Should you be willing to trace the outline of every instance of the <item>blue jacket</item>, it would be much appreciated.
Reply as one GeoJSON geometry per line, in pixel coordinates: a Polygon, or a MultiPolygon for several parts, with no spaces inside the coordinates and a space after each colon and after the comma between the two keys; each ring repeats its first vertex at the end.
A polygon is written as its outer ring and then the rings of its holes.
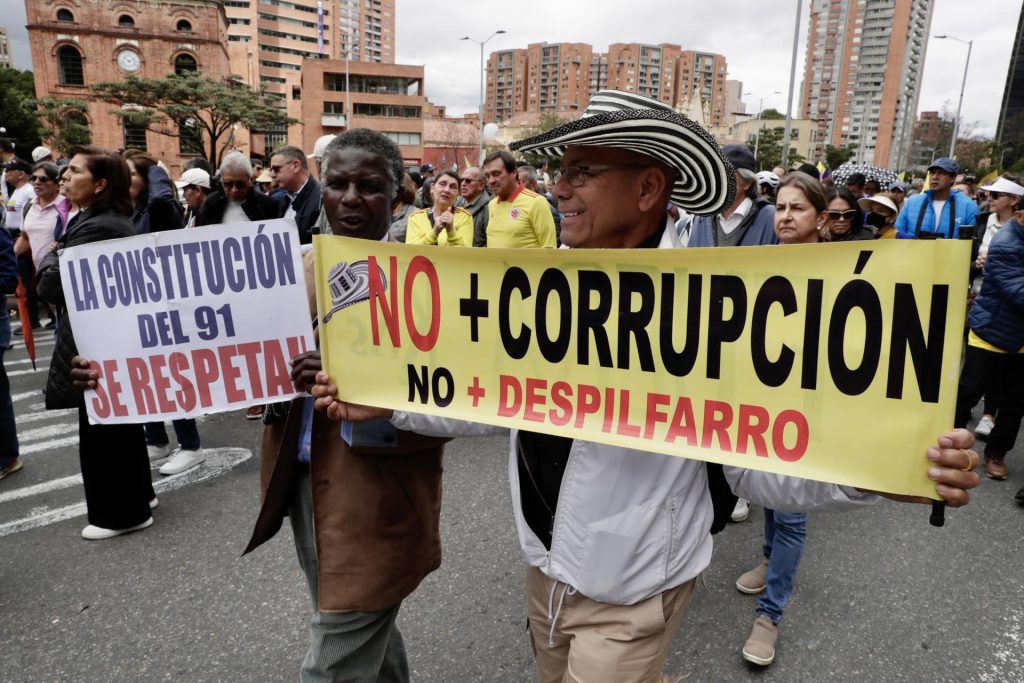
{"type": "Polygon", "coordinates": [[[997,347],[1012,353],[1024,346],[1024,228],[1014,220],[1010,220],[991,240],[985,265],[981,290],[968,314],[968,325],[980,338],[997,347]]]}
{"type": "Polygon", "coordinates": [[[183,211],[166,171],[155,165],[150,167],[147,180],[148,190],[138,197],[132,219],[137,233],[141,234],[181,228],[183,224],[183,211]]]}
{"type": "Polygon", "coordinates": [[[938,232],[940,238],[957,238],[960,226],[972,226],[976,224],[979,210],[977,205],[965,195],[956,190],[952,190],[949,197],[943,207],[937,231],[931,191],[927,190],[919,195],[915,195],[907,199],[897,219],[896,226],[898,238],[914,239],[918,237],[917,229],[919,218],[923,212],[923,218],[920,222],[920,231],[938,232]],[[950,204],[955,205],[955,211],[953,216],[954,234],[950,234],[950,204]]]}
{"type": "MultiPolygon", "coordinates": [[[[765,198],[760,198],[754,201],[752,208],[737,230],[745,230],[738,246],[774,245],[779,243],[777,236],[774,231],[774,218],[775,208],[765,198]]],[[[688,247],[717,247],[717,215],[712,216],[698,216],[693,219],[688,247]]]]}
{"type": "Polygon", "coordinates": [[[13,241],[9,231],[0,227],[0,301],[3,294],[12,294],[16,291],[18,283],[18,268],[17,259],[13,250],[13,241]]]}

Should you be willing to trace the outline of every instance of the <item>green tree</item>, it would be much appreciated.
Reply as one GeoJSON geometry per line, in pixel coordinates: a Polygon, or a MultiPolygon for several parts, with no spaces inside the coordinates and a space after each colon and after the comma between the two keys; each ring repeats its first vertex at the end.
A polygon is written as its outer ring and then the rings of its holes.
{"type": "Polygon", "coordinates": [[[25,106],[35,110],[41,124],[42,135],[55,150],[66,157],[72,148],[78,145],[87,145],[91,143],[91,133],[86,115],[87,103],[81,99],[54,97],[47,97],[26,101],[25,106]]]}
{"type": "Polygon", "coordinates": [[[34,78],[32,72],[0,67],[0,123],[6,130],[0,136],[15,140],[17,156],[27,157],[33,148],[41,144],[42,136],[38,119],[30,107],[23,106],[35,98],[34,78]]]}
{"type": "Polygon", "coordinates": [[[785,120],[785,115],[774,108],[769,108],[763,110],[760,117],[761,119],[770,120],[785,120]]]}
{"type": "MultiPolygon", "coordinates": [[[[521,139],[532,137],[546,132],[564,124],[568,121],[559,117],[555,113],[546,112],[541,115],[537,125],[523,131],[521,139]]],[[[536,166],[543,160],[549,161],[549,170],[561,168],[561,163],[560,159],[547,157],[531,153],[526,153],[522,155],[524,160],[531,165],[536,166]]]]}
{"type": "Polygon", "coordinates": [[[199,152],[215,167],[233,139],[232,132],[236,124],[257,131],[277,128],[298,122],[280,109],[267,103],[264,93],[258,92],[236,79],[215,79],[204,77],[197,73],[187,73],[159,79],[150,79],[131,76],[121,81],[96,83],[91,89],[100,100],[122,107],[112,112],[134,125],[143,126],[153,132],[182,139],[182,148],[199,152]]]}
{"type": "Polygon", "coordinates": [[[841,147],[836,147],[832,145],[826,145],[824,153],[825,157],[825,163],[829,170],[833,170],[854,157],[857,150],[857,145],[852,143],[841,147]]]}
{"type": "MultiPolygon", "coordinates": [[[[759,140],[756,141],[757,153],[757,164],[760,169],[769,169],[781,165],[782,151],[782,140],[784,133],[784,127],[766,127],[760,131],[759,140]]],[[[798,154],[789,154],[787,158],[787,166],[793,167],[802,163],[806,159],[798,154]]],[[[752,152],[755,148],[755,138],[750,138],[747,143],[752,152]]]]}

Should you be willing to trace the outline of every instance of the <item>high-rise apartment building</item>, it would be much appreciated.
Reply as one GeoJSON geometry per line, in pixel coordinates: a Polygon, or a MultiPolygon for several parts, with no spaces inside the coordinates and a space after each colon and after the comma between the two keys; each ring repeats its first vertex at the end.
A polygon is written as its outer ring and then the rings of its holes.
{"type": "Polygon", "coordinates": [[[743,82],[736,80],[728,79],[725,86],[726,92],[726,107],[725,116],[727,125],[733,125],[739,120],[748,118],[746,111],[746,106],[742,99],[743,95],[743,82]]]}
{"type": "MultiPolygon", "coordinates": [[[[996,139],[1002,141],[1006,125],[1011,118],[1024,112],[1024,7],[1022,7],[1011,57],[999,117],[996,139]]],[[[1013,158],[1020,158],[1022,151],[1017,150],[1013,158]]]]}
{"type": "Polygon", "coordinates": [[[887,167],[899,168],[907,164],[920,87],[933,3],[928,0],[812,0],[802,96],[802,115],[817,122],[818,155],[828,143],[837,147],[853,144],[858,146],[856,159],[887,167]]]}
{"type": "Polygon", "coordinates": [[[0,68],[12,68],[13,64],[12,61],[10,44],[6,28],[1,26],[0,27],[0,68]]]}
{"type": "Polygon", "coordinates": [[[224,0],[228,23],[228,44],[238,47],[232,50],[232,68],[235,73],[245,74],[251,86],[282,94],[289,76],[301,71],[303,59],[348,59],[361,62],[394,63],[395,0],[224,0]]]}
{"type": "Polygon", "coordinates": [[[519,113],[553,114],[563,118],[575,118],[583,111],[592,94],[601,89],[612,88],[645,95],[675,107],[688,105],[696,89],[708,107],[711,125],[723,125],[728,110],[725,91],[726,61],[722,55],[684,50],[679,45],[663,44],[618,43],[610,45],[606,53],[595,52],[591,45],[583,43],[536,43],[525,48],[496,51],[489,56],[487,67],[487,83],[484,110],[485,121],[507,121],[519,113]]]}

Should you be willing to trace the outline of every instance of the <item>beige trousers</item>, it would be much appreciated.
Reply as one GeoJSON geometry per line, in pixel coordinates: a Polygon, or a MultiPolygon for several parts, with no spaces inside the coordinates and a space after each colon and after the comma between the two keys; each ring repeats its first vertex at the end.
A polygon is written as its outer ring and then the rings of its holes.
{"type": "Polygon", "coordinates": [[[528,618],[531,641],[536,657],[538,680],[543,683],[652,683],[660,681],[669,646],[686,612],[695,585],[693,580],[633,605],[613,605],[592,600],[563,583],[553,581],[532,565],[527,571],[528,618]]]}

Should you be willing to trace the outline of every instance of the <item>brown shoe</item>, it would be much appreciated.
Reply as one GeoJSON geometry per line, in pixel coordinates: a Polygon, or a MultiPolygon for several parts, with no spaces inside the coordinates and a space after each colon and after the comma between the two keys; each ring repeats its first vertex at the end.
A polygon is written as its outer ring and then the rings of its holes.
{"type": "Polygon", "coordinates": [[[987,457],[985,464],[985,473],[989,478],[997,480],[1005,480],[1008,475],[1008,470],[1004,463],[1004,459],[1001,457],[987,457]]]}
{"type": "Polygon", "coordinates": [[[764,559],[758,566],[740,576],[735,585],[740,592],[751,595],[758,594],[765,590],[768,567],[768,560],[764,559]]]}
{"type": "Polygon", "coordinates": [[[744,660],[762,666],[768,666],[773,662],[775,654],[775,646],[778,635],[778,627],[768,617],[761,615],[756,618],[749,637],[743,646],[742,653],[744,660]]]}

